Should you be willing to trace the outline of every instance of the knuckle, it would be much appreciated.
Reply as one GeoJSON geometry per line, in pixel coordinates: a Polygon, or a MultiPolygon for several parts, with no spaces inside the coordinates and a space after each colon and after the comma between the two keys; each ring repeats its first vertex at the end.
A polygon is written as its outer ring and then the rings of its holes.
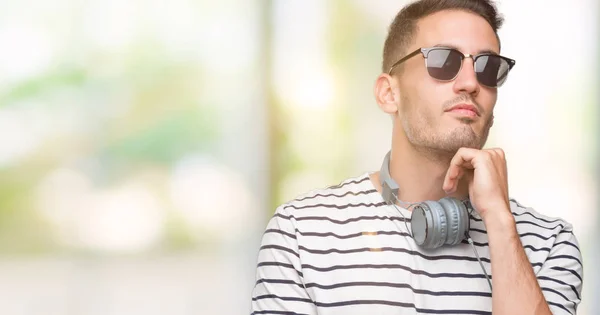
{"type": "Polygon", "coordinates": [[[485,151],[490,158],[499,158],[504,159],[505,157],[505,153],[503,149],[499,148],[490,148],[492,149],[485,150],[485,151]]]}
{"type": "Polygon", "coordinates": [[[505,157],[505,153],[503,149],[499,148],[498,148],[494,150],[498,156],[502,158],[503,160],[505,157]]]}
{"type": "Polygon", "coordinates": [[[487,152],[483,154],[482,154],[479,160],[485,164],[489,165],[493,165],[494,163],[494,158],[492,153],[487,152]]]}

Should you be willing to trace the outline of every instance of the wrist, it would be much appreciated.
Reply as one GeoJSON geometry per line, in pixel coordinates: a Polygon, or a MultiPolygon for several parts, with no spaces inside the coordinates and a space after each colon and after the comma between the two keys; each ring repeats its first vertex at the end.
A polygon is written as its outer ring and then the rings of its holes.
{"type": "Polygon", "coordinates": [[[503,209],[503,211],[496,211],[492,213],[488,213],[486,216],[482,218],[486,227],[488,234],[497,232],[507,236],[513,234],[517,234],[516,228],[516,224],[515,219],[510,210],[511,209],[503,209]]]}

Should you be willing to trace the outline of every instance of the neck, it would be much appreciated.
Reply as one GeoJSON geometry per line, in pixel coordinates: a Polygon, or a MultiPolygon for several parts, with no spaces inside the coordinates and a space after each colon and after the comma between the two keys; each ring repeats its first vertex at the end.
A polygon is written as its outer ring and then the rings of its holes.
{"type": "MultiPolygon", "coordinates": [[[[444,197],[453,197],[459,199],[465,199],[468,195],[468,184],[467,180],[461,180],[458,188],[456,192],[449,195],[442,189],[443,183],[453,155],[447,153],[416,148],[404,138],[402,140],[398,139],[393,139],[389,169],[391,177],[399,185],[398,198],[403,201],[412,203],[428,200],[432,200],[436,201],[444,197]]],[[[377,189],[381,191],[379,180],[379,175],[377,172],[372,179],[377,189]]]]}

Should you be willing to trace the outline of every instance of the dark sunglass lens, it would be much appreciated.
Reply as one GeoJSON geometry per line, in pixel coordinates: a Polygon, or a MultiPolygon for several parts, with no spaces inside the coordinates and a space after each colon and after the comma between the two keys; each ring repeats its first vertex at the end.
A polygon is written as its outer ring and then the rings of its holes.
{"type": "Polygon", "coordinates": [[[491,87],[498,87],[502,85],[505,81],[507,77],[509,70],[509,63],[504,59],[498,56],[494,55],[485,55],[477,58],[475,65],[475,70],[478,79],[481,84],[491,87]]]}
{"type": "Polygon", "coordinates": [[[462,54],[457,51],[449,49],[435,49],[430,51],[427,56],[427,69],[430,76],[436,79],[441,80],[451,80],[457,75],[460,70],[462,62],[462,54]]]}

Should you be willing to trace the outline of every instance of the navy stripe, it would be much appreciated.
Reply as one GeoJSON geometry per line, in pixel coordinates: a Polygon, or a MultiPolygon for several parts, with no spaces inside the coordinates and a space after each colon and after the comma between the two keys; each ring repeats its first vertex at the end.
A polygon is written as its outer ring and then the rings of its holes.
{"type": "Polygon", "coordinates": [[[566,241],[561,241],[563,242],[559,242],[553,245],[555,246],[559,245],[564,244],[574,247],[579,253],[580,251],[577,245],[574,244],[570,242],[566,241]]]}
{"type": "Polygon", "coordinates": [[[373,193],[377,193],[377,190],[373,189],[369,190],[356,192],[350,191],[340,195],[333,194],[320,194],[318,193],[312,196],[309,196],[301,198],[295,199],[292,201],[302,201],[319,197],[334,197],[341,198],[350,195],[354,196],[363,195],[367,195],[373,193]]]}
{"type": "Polygon", "coordinates": [[[263,295],[251,298],[254,302],[255,301],[263,299],[273,299],[273,298],[282,300],[287,301],[291,301],[304,302],[314,304],[312,303],[314,302],[309,299],[297,297],[282,297],[272,294],[266,294],[268,295],[263,295]]]}
{"type": "Polygon", "coordinates": [[[543,240],[548,240],[552,238],[556,238],[558,236],[556,235],[551,235],[547,237],[545,237],[539,234],[531,232],[526,232],[528,233],[519,234],[520,238],[522,238],[526,236],[534,236],[543,240]]]}
{"type": "Polygon", "coordinates": [[[292,312],[288,311],[284,311],[268,310],[264,310],[260,311],[255,311],[251,313],[251,315],[266,314],[285,315],[308,315],[310,314],[292,312]]]}
{"type": "MultiPolygon", "coordinates": [[[[397,264],[383,264],[379,265],[371,264],[363,264],[341,265],[337,265],[326,267],[319,267],[308,264],[302,264],[302,269],[309,269],[314,270],[320,272],[328,272],[338,270],[361,269],[399,269],[404,270],[416,275],[423,275],[427,277],[434,278],[463,278],[476,279],[478,278],[485,279],[485,274],[476,274],[454,273],[430,273],[426,271],[420,270],[416,270],[406,266],[397,264]]],[[[491,274],[489,278],[492,278],[491,274]]]]}
{"type": "Polygon", "coordinates": [[[516,224],[527,224],[534,225],[547,230],[554,230],[558,227],[560,227],[562,230],[564,227],[564,225],[563,224],[559,224],[553,227],[546,227],[536,223],[529,221],[517,221],[516,224]]]}
{"type": "Polygon", "coordinates": [[[525,249],[529,249],[535,252],[541,251],[545,251],[550,252],[551,249],[546,247],[538,248],[536,248],[531,245],[526,245],[522,247],[525,249]]]}
{"type": "Polygon", "coordinates": [[[296,219],[291,215],[287,216],[286,216],[280,213],[276,213],[272,216],[275,217],[279,217],[283,219],[290,220],[292,218],[296,219]]]}
{"type": "Polygon", "coordinates": [[[286,247],[277,245],[272,245],[264,245],[260,247],[259,251],[263,250],[264,249],[275,249],[285,251],[290,253],[298,257],[299,259],[299,254],[292,250],[286,247]]]}
{"type": "MultiPolygon", "coordinates": [[[[414,256],[418,256],[423,258],[427,260],[441,260],[445,259],[463,261],[478,261],[476,257],[450,255],[428,256],[421,253],[417,251],[409,250],[404,248],[386,247],[376,248],[376,251],[383,251],[399,252],[408,254],[414,256]]],[[[299,246],[299,250],[305,251],[309,253],[318,254],[330,254],[332,253],[345,254],[363,252],[367,252],[372,251],[372,248],[365,247],[363,248],[348,249],[342,250],[333,248],[325,250],[310,249],[303,246],[299,246]]],[[[481,262],[491,263],[490,259],[485,257],[481,257],[481,262]]]]}
{"type": "Polygon", "coordinates": [[[541,288],[543,292],[544,291],[551,292],[560,296],[566,301],[569,302],[574,303],[574,302],[569,300],[565,295],[553,289],[549,288],[541,288]]]}
{"type": "Polygon", "coordinates": [[[307,288],[311,287],[315,287],[320,289],[327,290],[339,288],[343,287],[362,286],[388,287],[393,288],[403,288],[410,289],[413,293],[426,295],[437,296],[474,296],[491,297],[491,292],[463,291],[433,291],[413,288],[411,285],[404,283],[380,282],[344,282],[330,285],[325,285],[314,283],[306,283],[307,288]]]}
{"type": "Polygon", "coordinates": [[[386,204],[385,202],[381,202],[379,203],[371,203],[365,204],[367,203],[351,204],[338,205],[332,204],[316,204],[300,206],[296,206],[291,204],[287,204],[286,203],[285,208],[292,208],[298,210],[304,209],[317,208],[321,207],[326,208],[344,209],[348,208],[365,207],[377,207],[382,206],[386,204]]]}
{"type": "Polygon", "coordinates": [[[344,224],[352,222],[371,220],[386,220],[404,222],[410,222],[410,219],[406,219],[401,217],[379,216],[361,216],[352,218],[345,220],[336,220],[329,217],[323,216],[304,216],[302,217],[284,216],[278,213],[274,215],[282,218],[287,219],[293,218],[296,221],[306,221],[310,220],[323,221],[328,221],[337,224],[344,224]]]}
{"type": "Polygon", "coordinates": [[[394,301],[382,300],[351,300],[349,301],[344,301],[329,303],[319,302],[315,302],[315,305],[322,307],[336,307],[356,305],[385,305],[416,309],[415,310],[419,313],[438,314],[463,314],[486,315],[490,315],[491,312],[472,310],[447,310],[449,309],[439,310],[418,308],[412,303],[406,303],[394,301]]]}
{"type": "Polygon", "coordinates": [[[295,235],[281,230],[275,229],[269,229],[265,230],[264,234],[271,233],[278,233],[284,235],[293,239],[296,239],[296,237],[295,235]]]}
{"type": "Polygon", "coordinates": [[[363,233],[368,233],[369,236],[384,235],[394,235],[406,237],[410,237],[410,233],[395,231],[368,231],[353,233],[351,234],[341,235],[331,232],[320,233],[318,232],[303,232],[296,229],[297,233],[303,236],[326,237],[331,236],[335,238],[342,239],[347,239],[359,237],[363,235],[363,233]]]}
{"type": "Polygon", "coordinates": [[[256,281],[255,285],[257,285],[261,283],[267,283],[286,284],[292,284],[297,286],[301,288],[303,288],[303,285],[292,280],[278,279],[268,279],[264,278],[257,281],[256,281]]]}
{"type": "Polygon", "coordinates": [[[475,228],[471,228],[470,227],[469,232],[478,232],[483,234],[487,234],[487,231],[480,229],[475,228]]]}
{"type": "Polygon", "coordinates": [[[525,212],[521,213],[512,212],[514,216],[517,216],[528,215],[538,220],[548,223],[554,223],[560,221],[564,221],[560,219],[548,220],[544,219],[536,216],[532,213],[528,211],[523,211],[525,212]]]}
{"type": "Polygon", "coordinates": [[[295,269],[295,267],[291,264],[284,263],[271,261],[266,261],[257,264],[257,268],[259,267],[274,266],[292,269],[296,271],[300,277],[303,277],[303,273],[300,271],[295,269]]]}
{"type": "Polygon", "coordinates": [[[319,307],[338,307],[356,305],[387,305],[414,309],[418,312],[432,314],[463,314],[486,315],[490,315],[492,312],[472,310],[447,310],[449,309],[439,310],[418,308],[412,303],[406,303],[394,301],[382,300],[355,300],[335,302],[328,303],[322,302],[313,302],[308,299],[293,297],[282,297],[272,294],[268,295],[264,295],[251,299],[254,301],[261,299],[269,298],[278,299],[286,301],[293,301],[304,302],[314,304],[319,307]]]}
{"type": "Polygon", "coordinates": [[[519,216],[527,214],[538,220],[543,221],[547,223],[553,223],[558,221],[562,221],[561,219],[557,219],[550,221],[536,216],[532,213],[530,211],[528,208],[522,205],[514,199],[510,199],[510,201],[513,201],[517,206],[519,208],[524,210],[523,213],[518,214],[513,212],[513,213],[515,216],[519,216]]]}
{"type": "Polygon", "coordinates": [[[552,305],[560,308],[564,310],[570,314],[572,315],[574,314],[567,309],[567,308],[560,304],[552,302],[546,302],[550,305],[552,305]]]}
{"type": "Polygon", "coordinates": [[[343,182],[337,185],[327,187],[326,189],[336,189],[341,188],[347,185],[352,184],[358,184],[363,182],[367,180],[370,180],[369,176],[365,176],[365,177],[359,180],[354,180],[343,182]]]}
{"type": "Polygon", "coordinates": [[[563,281],[548,277],[544,276],[538,276],[537,279],[540,280],[545,280],[554,282],[567,286],[569,286],[575,294],[578,300],[579,298],[580,300],[580,296],[577,290],[574,286],[564,282],[563,281]]]}
{"type": "Polygon", "coordinates": [[[557,256],[552,256],[547,258],[547,262],[548,260],[561,259],[569,259],[577,261],[581,266],[582,264],[582,262],[577,258],[572,256],[566,255],[555,255],[557,256]]]}
{"type": "MultiPolygon", "coordinates": [[[[478,247],[489,247],[489,244],[487,243],[482,243],[473,241],[473,244],[478,247]]],[[[468,240],[465,239],[460,242],[463,244],[469,244],[468,240]]]]}
{"type": "Polygon", "coordinates": [[[573,270],[557,266],[554,266],[549,269],[551,269],[559,271],[566,271],[572,274],[577,277],[580,281],[583,281],[581,276],[576,272],[573,270]]]}

